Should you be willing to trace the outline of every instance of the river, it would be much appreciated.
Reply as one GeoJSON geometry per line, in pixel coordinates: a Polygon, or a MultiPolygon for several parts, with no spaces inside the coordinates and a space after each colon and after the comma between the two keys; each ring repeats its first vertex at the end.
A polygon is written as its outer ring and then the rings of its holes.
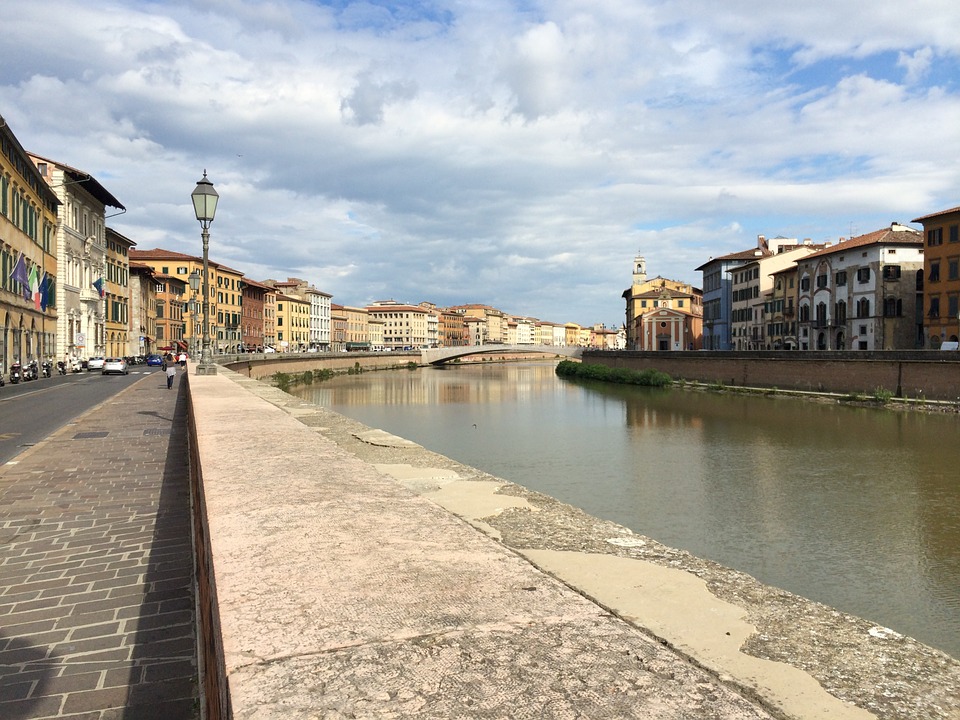
{"type": "Polygon", "coordinates": [[[369,425],[408,438],[434,451],[558,499],[669,545],[748,573],[759,580],[881,624],[960,658],[960,419],[956,415],[911,413],[775,398],[581,383],[555,377],[553,361],[522,363],[475,363],[347,376],[293,390],[299,396],[369,425]]]}

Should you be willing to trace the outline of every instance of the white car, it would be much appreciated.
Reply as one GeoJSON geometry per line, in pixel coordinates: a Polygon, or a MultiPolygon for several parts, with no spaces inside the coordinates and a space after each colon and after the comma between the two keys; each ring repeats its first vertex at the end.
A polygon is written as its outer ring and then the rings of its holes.
{"type": "Polygon", "coordinates": [[[105,362],[105,357],[100,356],[89,358],[87,362],[87,367],[88,371],[97,370],[102,370],[105,362]]]}
{"type": "Polygon", "coordinates": [[[113,374],[119,374],[128,375],[128,366],[126,360],[123,358],[106,358],[102,365],[102,375],[113,374]]]}

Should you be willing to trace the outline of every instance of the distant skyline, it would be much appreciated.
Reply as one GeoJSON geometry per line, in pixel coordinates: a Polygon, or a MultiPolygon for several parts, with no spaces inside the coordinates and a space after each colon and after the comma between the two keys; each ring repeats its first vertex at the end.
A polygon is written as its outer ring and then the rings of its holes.
{"type": "Polygon", "coordinates": [[[26,150],[89,172],[128,209],[107,223],[143,249],[160,248],[200,255],[200,231],[188,197],[205,169],[222,197],[211,231],[211,257],[256,279],[301,277],[348,306],[385,299],[453,305],[476,303],[556,322],[621,324],[634,255],[645,256],[648,274],[701,285],[695,268],[714,257],[755,247],[757,234],[834,242],[960,204],[960,4],[939,0],[775,4],[744,0],[719,3],[696,0],[431,1],[183,0],[8,0],[3,7],[4,42],[0,47],[0,111],[26,150]]]}

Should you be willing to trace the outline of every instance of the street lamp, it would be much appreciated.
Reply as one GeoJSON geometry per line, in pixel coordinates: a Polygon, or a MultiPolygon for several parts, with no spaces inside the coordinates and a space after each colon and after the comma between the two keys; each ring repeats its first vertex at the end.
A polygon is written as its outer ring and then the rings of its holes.
{"type": "Polygon", "coordinates": [[[191,345],[190,350],[192,358],[197,356],[196,313],[196,309],[198,304],[197,299],[200,283],[200,272],[195,268],[190,274],[188,278],[188,282],[191,289],[190,305],[188,309],[188,315],[191,324],[190,333],[190,341],[191,345]]]}
{"type": "Polygon", "coordinates": [[[210,347],[209,320],[209,274],[208,270],[209,226],[213,222],[219,196],[204,170],[203,178],[199,181],[191,195],[197,220],[201,223],[202,231],[203,261],[203,328],[201,360],[196,369],[196,375],[214,375],[218,372],[216,366],[213,362],[210,347]]]}

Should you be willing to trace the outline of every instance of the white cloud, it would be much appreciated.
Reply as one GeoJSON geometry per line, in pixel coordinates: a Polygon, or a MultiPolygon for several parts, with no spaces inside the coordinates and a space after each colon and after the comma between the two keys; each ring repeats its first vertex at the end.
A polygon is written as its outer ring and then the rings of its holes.
{"type": "Polygon", "coordinates": [[[212,232],[213,256],[256,277],[306,277],[347,305],[382,297],[450,304],[477,301],[556,321],[607,322],[620,317],[634,253],[644,253],[650,273],[700,283],[695,268],[709,257],[754,246],[757,233],[826,239],[848,234],[852,222],[865,231],[954,205],[960,172],[941,161],[960,151],[957,75],[960,11],[954,2],[922,0],[912,6],[881,0],[866,11],[855,1],[758,6],[756,2],[565,0],[540,6],[476,0],[456,4],[216,0],[205,3],[13,1],[4,8],[5,43],[0,48],[0,111],[27,149],[92,172],[129,210],[110,222],[139,245],[197,253],[199,231],[187,198],[205,167],[223,199],[212,232]]]}

